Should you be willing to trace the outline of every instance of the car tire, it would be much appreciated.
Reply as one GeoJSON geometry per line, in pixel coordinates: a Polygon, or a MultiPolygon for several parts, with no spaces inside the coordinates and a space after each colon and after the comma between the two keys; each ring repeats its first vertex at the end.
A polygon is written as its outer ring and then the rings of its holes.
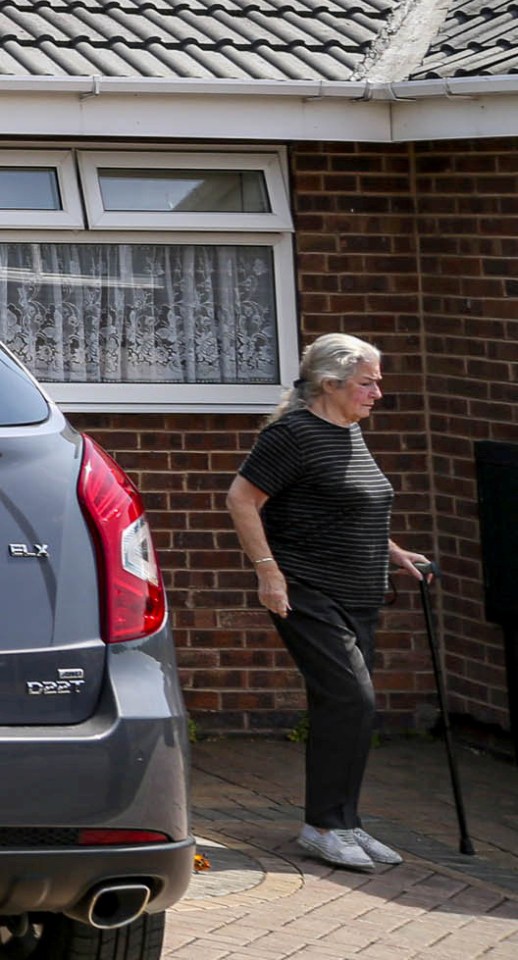
{"type": "Polygon", "coordinates": [[[17,931],[15,927],[5,940],[0,941],[0,957],[9,960],[121,960],[159,960],[161,954],[165,927],[165,912],[154,914],[144,914],[126,926],[114,929],[97,929],[60,914],[41,914],[33,921],[31,917],[27,929],[17,931]]]}

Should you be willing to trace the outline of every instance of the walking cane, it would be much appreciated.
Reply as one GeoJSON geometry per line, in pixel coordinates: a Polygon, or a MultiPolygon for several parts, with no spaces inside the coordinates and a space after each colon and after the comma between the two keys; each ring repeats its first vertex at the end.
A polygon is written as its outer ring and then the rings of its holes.
{"type": "Polygon", "coordinates": [[[475,855],[473,844],[468,834],[464,806],[453,746],[449,716],[446,701],[446,695],[437,641],[434,628],[429,595],[429,587],[427,576],[432,573],[435,577],[440,577],[440,570],[434,562],[414,564],[421,574],[423,578],[420,582],[421,598],[434,671],[439,702],[443,723],[445,741],[453,791],[460,833],[459,851],[467,855],[475,855]]]}

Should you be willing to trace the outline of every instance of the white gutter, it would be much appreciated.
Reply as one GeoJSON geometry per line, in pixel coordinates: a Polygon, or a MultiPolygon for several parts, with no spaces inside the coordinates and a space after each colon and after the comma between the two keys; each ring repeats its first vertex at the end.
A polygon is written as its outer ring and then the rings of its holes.
{"type": "Polygon", "coordinates": [[[414,99],[445,97],[483,97],[510,94],[518,94],[518,75],[513,75],[441,78],[417,81],[399,81],[391,83],[384,83],[372,84],[377,90],[375,99],[385,99],[384,91],[388,92],[388,99],[400,100],[409,98],[414,99]]]}
{"type": "Polygon", "coordinates": [[[402,80],[393,82],[364,80],[346,81],[309,80],[305,81],[253,80],[247,81],[228,79],[215,80],[154,78],[74,77],[28,76],[24,77],[0,76],[0,95],[12,93],[37,93],[42,94],[59,93],[97,96],[103,94],[118,95],[217,96],[323,98],[339,98],[351,100],[387,100],[396,102],[404,99],[459,96],[482,96],[518,93],[518,74],[508,75],[443,78],[416,81],[402,80]]]}
{"type": "Polygon", "coordinates": [[[264,141],[277,140],[400,142],[414,140],[518,135],[518,75],[403,81],[263,81],[90,77],[10,77],[0,76],[0,135],[34,137],[142,138],[264,141]]]}

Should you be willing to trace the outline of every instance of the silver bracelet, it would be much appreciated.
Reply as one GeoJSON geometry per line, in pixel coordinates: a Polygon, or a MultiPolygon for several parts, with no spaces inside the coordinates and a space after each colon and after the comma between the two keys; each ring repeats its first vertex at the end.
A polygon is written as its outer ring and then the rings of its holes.
{"type": "Polygon", "coordinates": [[[259,559],[254,560],[253,563],[256,565],[261,564],[267,562],[275,562],[275,558],[271,556],[267,556],[259,559]]]}

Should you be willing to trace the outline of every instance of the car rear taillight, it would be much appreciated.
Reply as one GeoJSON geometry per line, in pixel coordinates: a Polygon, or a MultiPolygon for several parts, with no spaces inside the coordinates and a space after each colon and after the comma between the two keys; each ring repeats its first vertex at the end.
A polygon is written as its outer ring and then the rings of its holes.
{"type": "Polygon", "coordinates": [[[88,436],[84,436],[84,452],[78,486],[78,496],[95,540],[98,558],[103,621],[103,639],[108,643],[133,639],[150,634],[158,629],[164,620],[166,609],[164,589],[141,497],[134,485],[118,464],[88,436]]]}

